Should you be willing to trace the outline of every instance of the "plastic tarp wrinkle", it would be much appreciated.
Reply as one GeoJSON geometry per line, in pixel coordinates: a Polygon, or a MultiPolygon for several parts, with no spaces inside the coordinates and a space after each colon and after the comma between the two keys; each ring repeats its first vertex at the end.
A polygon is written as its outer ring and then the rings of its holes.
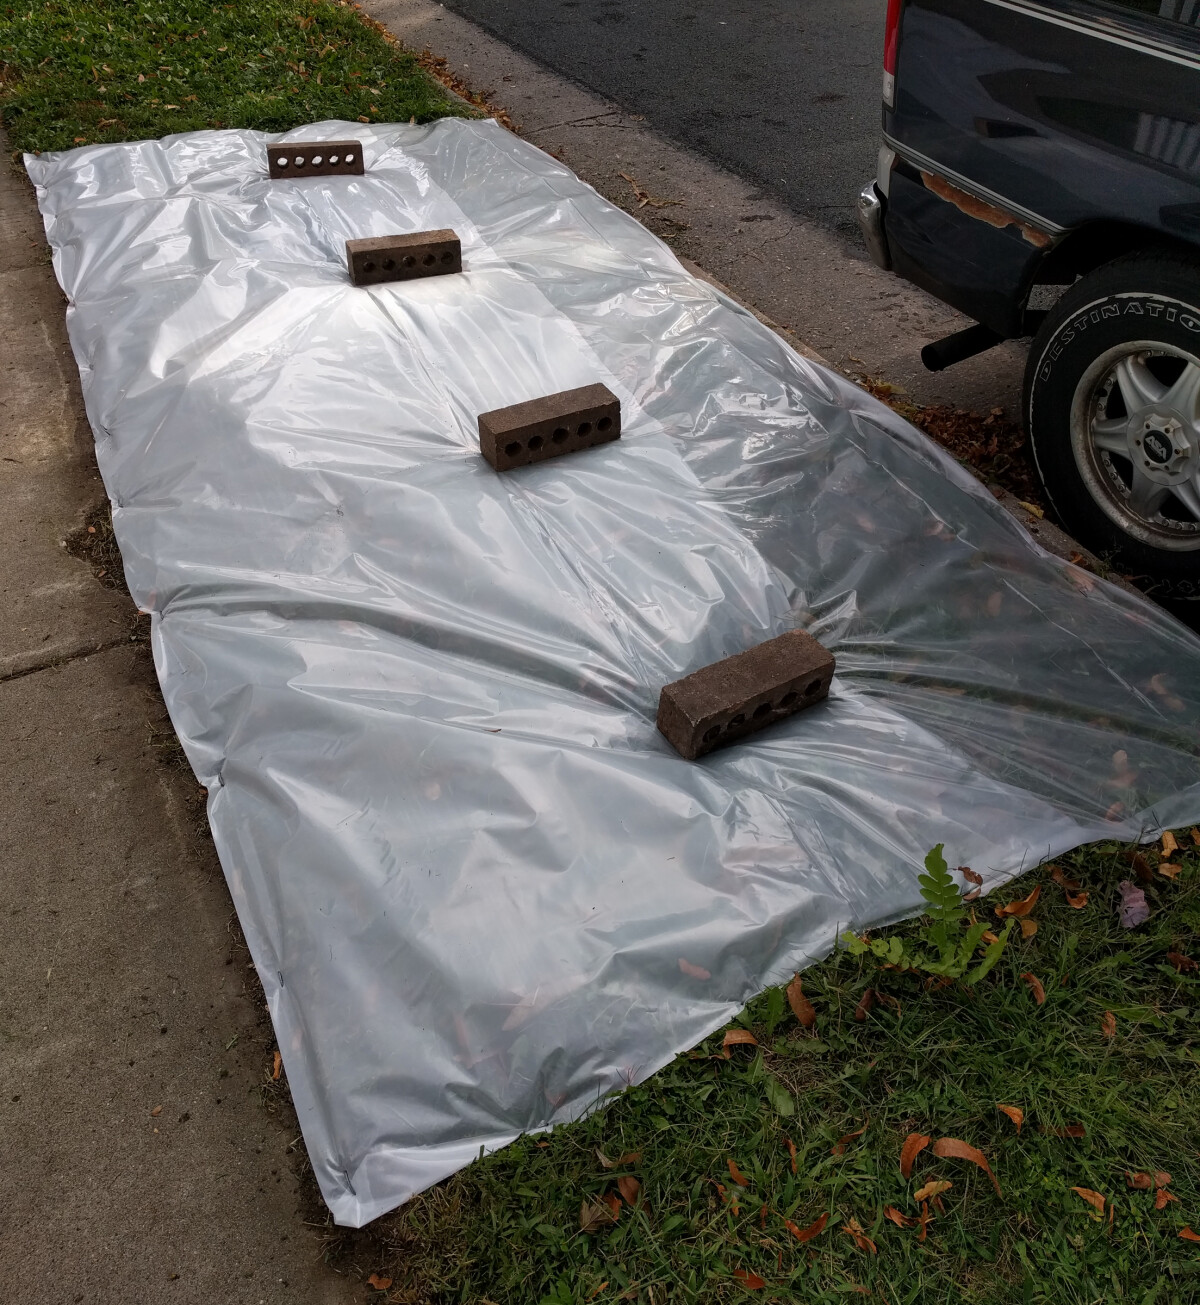
{"type": "Polygon", "coordinates": [[[153,617],[153,655],[171,716],[208,798],[212,833],[266,993],[315,1173],[338,1222],[360,1225],[518,1134],[576,1117],[718,1027],[754,993],[829,952],[840,929],[880,926],[917,910],[920,861],[935,842],[995,884],[1049,855],[1098,836],[1132,839],[1200,817],[1200,642],[1166,614],[1042,552],[977,483],[915,430],[847,382],[803,359],[718,291],[688,276],[666,246],[547,156],[492,123],[447,121],[424,127],[321,123],[290,139],[360,138],[366,175],[270,182],[263,134],[222,130],[26,159],[40,199],[131,594],[153,617]],[[808,629],[837,653],[839,671],[828,703],[695,764],[681,761],[654,729],[661,684],[795,626],[808,629]],[[622,441],[499,476],[478,455],[477,413],[599,380],[623,400],[622,441]],[[462,238],[464,274],[356,290],[345,274],[345,239],[446,227],[462,238]]]}

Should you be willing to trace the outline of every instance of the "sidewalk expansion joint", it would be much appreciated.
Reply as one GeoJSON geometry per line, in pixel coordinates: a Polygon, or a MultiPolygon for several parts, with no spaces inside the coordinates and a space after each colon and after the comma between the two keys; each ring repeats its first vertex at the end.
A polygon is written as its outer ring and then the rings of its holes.
{"type": "MultiPolygon", "coordinates": [[[[57,668],[102,652],[133,645],[134,641],[128,635],[99,643],[89,643],[59,653],[43,660],[25,666],[17,665],[14,669],[0,671],[0,684],[41,672],[57,668]]],[[[12,658],[9,664],[19,662],[20,658],[12,658]]]]}

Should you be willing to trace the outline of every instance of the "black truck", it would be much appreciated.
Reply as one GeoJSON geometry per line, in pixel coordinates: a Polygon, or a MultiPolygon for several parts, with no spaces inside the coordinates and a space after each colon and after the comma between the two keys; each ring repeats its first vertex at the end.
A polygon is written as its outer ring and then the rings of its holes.
{"type": "Polygon", "coordinates": [[[1023,393],[1023,417],[1039,476],[1058,516],[1082,543],[1136,575],[1159,597],[1200,602],[1200,0],[889,0],[885,43],[883,134],[877,176],[859,195],[859,218],[872,258],[971,317],[978,324],[925,348],[925,364],[937,370],[1005,339],[1032,336],[1023,393]]]}

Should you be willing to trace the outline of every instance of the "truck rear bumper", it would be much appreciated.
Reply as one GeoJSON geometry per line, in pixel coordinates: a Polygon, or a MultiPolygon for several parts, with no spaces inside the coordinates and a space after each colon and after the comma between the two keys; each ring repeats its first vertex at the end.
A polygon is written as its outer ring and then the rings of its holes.
{"type": "Polygon", "coordinates": [[[865,185],[858,196],[857,211],[858,222],[871,258],[882,270],[891,270],[891,261],[883,222],[885,201],[873,179],[865,185]]]}

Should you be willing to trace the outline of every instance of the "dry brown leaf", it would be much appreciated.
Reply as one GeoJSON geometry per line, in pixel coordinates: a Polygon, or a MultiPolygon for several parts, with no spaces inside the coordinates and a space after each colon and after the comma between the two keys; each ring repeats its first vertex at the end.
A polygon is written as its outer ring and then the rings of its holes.
{"type": "Polygon", "coordinates": [[[1183,867],[1173,864],[1164,862],[1159,864],[1158,869],[1158,874],[1172,880],[1176,878],[1181,872],[1183,867]]]}
{"type": "Polygon", "coordinates": [[[683,974],[689,977],[700,980],[707,980],[711,978],[711,973],[702,967],[693,964],[683,958],[679,958],[678,963],[678,967],[683,974]]]}
{"type": "Polygon", "coordinates": [[[150,1112],[151,1117],[157,1117],[161,1115],[164,1107],[161,1105],[156,1105],[150,1112]]]}
{"type": "Polygon", "coordinates": [[[1105,1200],[1104,1196],[1094,1190],[1082,1187],[1075,1186],[1070,1188],[1089,1204],[1093,1206],[1096,1210],[1103,1214],[1105,1206],[1105,1200]]]}
{"type": "Polygon", "coordinates": [[[916,1157],[931,1141],[930,1136],[913,1133],[908,1135],[902,1147],[900,1158],[900,1171],[905,1179],[910,1178],[916,1157]]]}
{"type": "Polygon", "coordinates": [[[898,998],[882,991],[877,991],[876,995],[878,1000],[889,1008],[894,1011],[898,1020],[902,1017],[902,1005],[898,998]]]}
{"type": "Polygon", "coordinates": [[[1179,1199],[1171,1193],[1165,1188],[1160,1188],[1156,1191],[1155,1200],[1155,1209],[1160,1211],[1166,1207],[1168,1203],[1179,1199]]]}
{"type": "Polygon", "coordinates": [[[926,1239],[930,1218],[927,1204],[922,1204],[919,1222],[918,1241],[923,1243],[926,1239]]]}
{"type": "Polygon", "coordinates": [[[730,1029],[725,1034],[723,1040],[723,1052],[724,1058],[729,1059],[731,1054],[729,1048],[736,1045],[745,1045],[758,1046],[757,1038],[750,1032],[744,1029],[730,1029]]]}
{"type": "Polygon", "coordinates": [[[1070,908],[1078,910],[1085,908],[1090,897],[1087,891],[1076,893],[1065,892],[1065,899],[1067,904],[1070,908]]]}
{"type": "Polygon", "coordinates": [[[1169,951],[1167,954],[1167,959],[1180,973],[1193,971],[1200,968],[1200,963],[1176,951],[1169,951]]]}
{"type": "Polygon", "coordinates": [[[615,1160],[610,1159],[597,1147],[595,1152],[603,1168],[610,1170],[614,1168],[623,1167],[638,1164],[643,1156],[641,1151],[625,1153],[615,1160]]]}
{"type": "Polygon", "coordinates": [[[760,1210],[759,1219],[760,1229],[765,1230],[768,1212],[768,1207],[767,1203],[762,1203],[760,1210]]]}
{"type": "Polygon", "coordinates": [[[793,1174],[797,1174],[797,1149],[794,1143],[791,1139],[787,1139],[787,1145],[790,1156],[790,1166],[793,1174]]]}
{"type": "Polygon", "coordinates": [[[1002,1196],[1001,1188],[985,1156],[981,1151],[958,1139],[942,1137],[933,1143],[933,1153],[941,1158],[959,1158],[967,1160],[981,1167],[989,1177],[998,1196],[1002,1196]]]}
{"type": "Polygon", "coordinates": [[[1079,1123],[1059,1127],[1051,1127],[1041,1126],[1040,1132],[1064,1138],[1080,1139],[1086,1136],[1086,1127],[1079,1123]]]}
{"type": "Polygon", "coordinates": [[[366,1280],[367,1284],[377,1290],[382,1291],[388,1290],[392,1284],[392,1278],[375,1273],[372,1273],[366,1280]]]}
{"type": "Polygon", "coordinates": [[[886,1217],[901,1228],[907,1228],[913,1226],[918,1220],[905,1215],[893,1206],[889,1205],[885,1207],[883,1212],[886,1217]]]}
{"type": "Polygon", "coordinates": [[[786,994],[791,1010],[800,1024],[806,1029],[811,1029],[816,1023],[816,1011],[811,1002],[803,992],[800,976],[796,974],[786,990],[786,994]]]}
{"type": "Polygon", "coordinates": [[[614,1223],[618,1220],[622,1206],[621,1199],[616,1193],[609,1192],[602,1195],[600,1199],[607,1206],[611,1213],[614,1223]]]}
{"type": "Polygon", "coordinates": [[[1182,1239],[1200,1243],[1200,1234],[1195,1233],[1190,1226],[1185,1226],[1179,1230],[1178,1236],[1182,1239]]]}
{"type": "Polygon", "coordinates": [[[1126,1176],[1127,1184],[1131,1189],[1140,1190],[1148,1190],[1154,1184],[1150,1174],[1143,1172],[1139,1172],[1133,1173],[1127,1172],[1126,1176]]]}
{"type": "Polygon", "coordinates": [[[829,1213],[823,1213],[807,1228],[801,1229],[793,1222],[785,1219],[785,1225],[787,1229],[799,1242],[804,1243],[814,1239],[824,1230],[829,1218],[829,1213]]]}
{"type": "Polygon", "coordinates": [[[943,1180],[929,1181],[913,1194],[913,1199],[919,1203],[936,1198],[953,1186],[951,1181],[943,1180]]]}
{"type": "Polygon", "coordinates": [[[282,1059],[280,1051],[277,1048],[274,1052],[273,1061],[272,1080],[278,1081],[280,1077],[282,1064],[282,1059]]]}
{"type": "MultiPolygon", "coordinates": [[[[999,940],[998,936],[990,930],[987,930],[981,936],[981,943],[992,944],[997,943],[999,940]]],[[[944,982],[949,982],[949,979],[944,982]]]]}
{"type": "Polygon", "coordinates": [[[1161,848],[1161,853],[1164,858],[1170,857],[1174,852],[1178,850],[1179,846],[1175,836],[1172,831],[1168,830],[1163,833],[1161,848]]]}
{"type": "Polygon", "coordinates": [[[1167,1187],[1172,1181],[1171,1175],[1164,1171],[1155,1171],[1154,1175],[1155,1187],[1167,1187]]]}
{"type": "Polygon", "coordinates": [[[764,1288],[766,1284],[765,1280],[751,1271],[743,1268],[735,1268],[732,1275],[745,1289],[756,1290],[764,1288]]]}
{"type": "Polygon", "coordinates": [[[861,1136],[865,1133],[867,1125],[865,1125],[860,1129],[842,1136],[838,1141],[831,1149],[831,1155],[835,1156],[844,1154],[847,1148],[847,1144],[851,1141],[861,1136]]]}
{"type": "Polygon", "coordinates": [[[1023,972],[1020,976],[1029,986],[1038,1005],[1044,1004],[1046,998],[1044,989],[1042,984],[1038,978],[1030,972],[1023,972]]]}
{"type": "Polygon", "coordinates": [[[1192,840],[1195,845],[1200,846],[1200,828],[1194,826],[1190,831],[1190,833],[1192,840]]]}
{"type": "Polygon", "coordinates": [[[958,867],[958,872],[969,882],[978,886],[982,886],[983,882],[983,877],[968,867],[958,867]]]}
{"type": "Polygon", "coordinates": [[[750,1181],[740,1170],[732,1158],[728,1158],[727,1163],[730,1175],[734,1182],[743,1187],[749,1187],[750,1181]]]}
{"type": "Polygon", "coordinates": [[[1101,1021],[1101,1029],[1102,1035],[1106,1038],[1113,1038],[1117,1032],[1115,1015],[1110,1011],[1106,1011],[1101,1021]]]}
{"type": "Polygon", "coordinates": [[[865,1021],[867,1014],[873,1005],[875,1000],[874,989],[868,988],[864,992],[854,1012],[854,1018],[857,1022],[861,1022],[865,1021]]]}
{"type": "Polygon", "coordinates": [[[630,1175],[622,1175],[617,1180],[617,1185],[620,1195],[628,1205],[633,1206],[638,1202],[641,1184],[638,1179],[630,1175]]]}
{"type": "Polygon", "coordinates": [[[1081,886],[1080,881],[1066,876],[1059,866],[1055,865],[1051,867],[1051,880],[1060,885],[1066,891],[1073,891],[1078,890],[1081,886]]]}
{"type": "Polygon", "coordinates": [[[852,1237],[859,1249],[873,1255],[877,1254],[877,1245],[865,1233],[857,1219],[851,1218],[847,1224],[842,1226],[842,1231],[852,1237]]]}
{"type": "Polygon", "coordinates": [[[996,1109],[1006,1115],[1014,1124],[1019,1135],[1024,1119],[1024,1115],[1022,1107],[1001,1104],[997,1103],[996,1109]]]}
{"type": "Polygon", "coordinates": [[[1018,922],[1023,938],[1027,939],[1035,935],[1038,929],[1038,922],[1030,918],[1020,918],[1018,922]]]}
{"type": "Polygon", "coordinates": [[[1013,901],[1002,907],[996,907],[996,914],[1002,918],[1010,916],[1017,917],[1027,916],[1036,904],[1041,892],[1041,885],[1037,885],[1026,898],[1013,901]]]}
{"type": "Polygon", "coordinates": [[[1140,851],[1128,849],[1121,853],[1123,859],[1134,867],[1138,880],[1143,883],[1149,883],[1153,877],[1152,869],[1148,860],[1140,851]]]}

